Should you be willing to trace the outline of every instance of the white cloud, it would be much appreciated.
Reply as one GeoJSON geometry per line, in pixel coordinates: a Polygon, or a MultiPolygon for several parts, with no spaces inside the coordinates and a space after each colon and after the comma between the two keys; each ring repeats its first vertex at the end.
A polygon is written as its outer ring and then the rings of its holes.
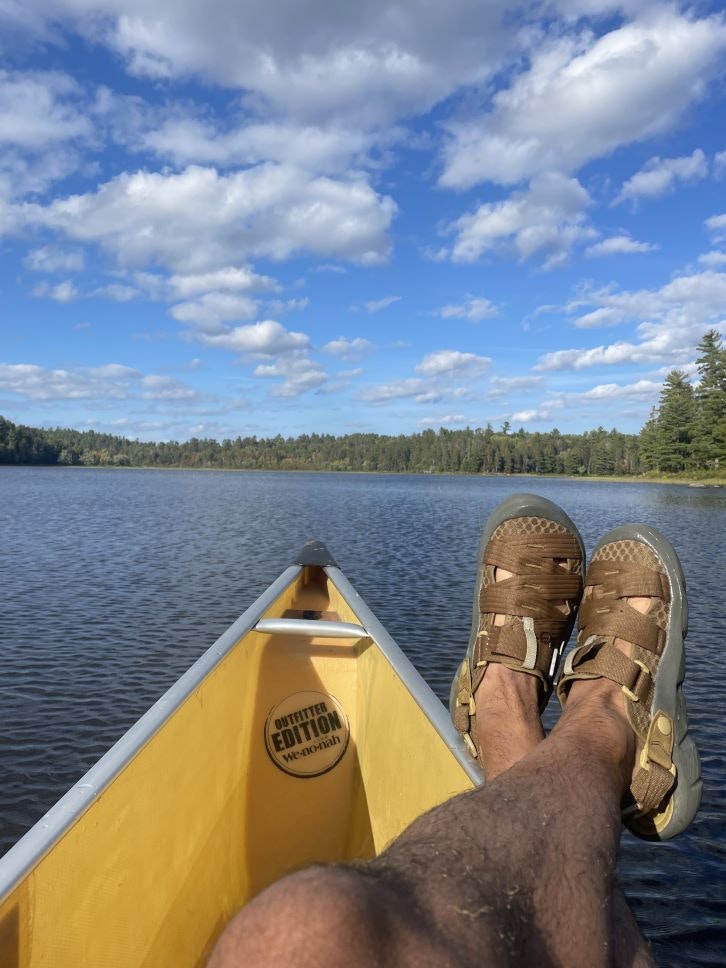
{"type": "Polygon", "coordinates": [[[401,300],[401,296],[393,295],[392,296],[384,297],[378,300],[374,300],[370,301],[365,304],[366,310],[371,314],[376,313],[387,308],[391,305],[401,300]]]}
{"type": "Polygon", "coordinates": [[[318,363],[312,360],[305,354],[295,354],[288,357],[283,357],[270,364],[259,364],[254,371],[254,376],[269,378],[282,378],[282,382],[274,385],[271,391],[271,395],[289,398],[295,397],[309,390],[321,388],[329,378],[327,374],[318,363]]]}
{"type": "Polygon", "coordinates": [[[714,155],[713,166],[714,176],[719,179],[726,171],[726,150],[718,152],[714,155]]]}
{"type": "Polygon", "coordinates": [[[221,323],[253,318],[256,312],[256,305],[255,301],[245,296],[227,292],[206,292],[195,300],[179,303],[170,309],[170,314],[179,321],[197,326],[201,329],[211,333],[217,332],[222,329],[221,323]]]}
{"type": "Polygon", "coordinates": [[[374,344],[370,341],[361,337],[357,337],[349,340],[344,337],[340,337],[325,344],[322,348],[323,352],[336,356],[342,360],[350,362],[356,361],[360,359],[374,348],[374,344]]]}
{"type": "Polygon", "coordinates": [[[64,272],[79,272],[83,270],[85,263],[83,251],[58,249],[51,246],[47,246],[31,250],[24,259],[24,264],[30,271],[47,273],[64,272]]]}
{"type": "Polygon", "coordinates": [[[611,400],[624,398],[629,399],[656,399],[663,384],[644,379],[628,385],[620,385],[613,383],[598,385],[582,394],[583,398],[587,400],[611,400]]]}
{"type": "Polygon", "coordinates": [[[195,118],[180,118],[168,120],[146,131],[140,141],[140,146],[180,165],[192,163],[209,164],[226,167],[257,164],[264,161],[284,162],[317,173],[333,173],[342,171],[351,166],[362,167],[367,163],[366,153],[372,145],[372,137],[361,130],[353,130],[338,126],[295,125],[288,122],[243,123],[238,127],[223,132],[209,123],[195,118]]]}
{"type": "Polygon", "coordinates": [[[653,251],[659,247],[656,244],[637,241],[631,238],[626,234],[609,237],[588,247],[585,251],[585,256],[591,257],[605,256],[619,254],[626,254],[643,253],[653,251]]]}
{"type": "Polygon", "coordinates": [[[230,330],[219,333],[200,333],[195,336],[204,344],[255,356],[272,357],[300,350],[306,350],[310,344],[310,339],[306,334],[287,330],[278,321],[266,320],[249,325],[236,327],[230,330]]]}
{"type": "Polygon", "coordinates": [[[486,370],[491,363],[492,358],[453,350],[441,350],[428,355],[416,366],[416,371],[430,377],[435,377],[453,375],[465,375],[471,377],[477,377],[486,370]]]}
{"type": "Polygon", "coordinates": [[[705,178],[708,174],[708,167],[704,151],[697,149],[689,156],[663,159],[657,156],[650,159],[643,168],[624,183],[620,192],[615,200],[615,204],[631,199],[636,200],[643,197],[652,198],[660,196],[674,189],[678,181],[692,181],[705,178]]]}
{"type": "Polygon", "coordinates": [[[68,303],[74,301],[82,295],[71,280],[65,280],[52,286],[45,282],[39,283],[33,290],[33,295],[42,298],[48,298],[61,303],[68,303]]]}
{"type": "Polygon", "coordinates": [[[538,253],[546,257],[546,268],[564,262],[574,242],[591,237],[596,233],[585,225],[585,210],[590,202],[588,194],[578,181],[555,173],[545,173],[533,179],[527,191],[514,193],[504,201],[482,204],[474,213],[462,216],[451,227],[458,234],[450,254],[454,262],[472,263],[488,252],[503,247],[510,247],[522,260],[538,253]]]}
{"type": "Polygon", "coordinates": [[[498,315],[498,309],[490,300],[484,297],[476,297],[468,295],[463,304],[448,304],[437,310],[437,314],[444,318],[464,318],[474,322],[498,315]]]}
{"type": "Polygon", "coordinates": [[[542,377],[530,376],[522,377],[492,377],[490,381],[487,396],[491,398],[496,398],[541,387],[544,381],[542,377]]]}
{"type": "Polygon", "coordinates": [[[258,275],[246,266],[228,266],[216,270],[202,273],[176,274],[171,275],[166,282],[174,297],[179,298],[186,298],[213,291],[249,292],[254,291],[276,291],[279,287],[275,280],[268,276],[258,275]]]}
{"type": "Polygon", "coordinates": [[[526,409],[514,412],[511,416],[511,421],[517,423],[524,424],[550,422],[552,419],[552,414],[550,410],[545,408],[541,409],[526,409]]]}
{"type": "Polygon", "coordinates": [[[42,151],[51,145],[78,139],[88,139],[92,133],[92,126],[74,101],[80,93],[80,88],[70,76],[59,72],[27,72],[0,70],[0,145],[17,147],[34,152],[42,151]]]}
{"type": "Polygon", "coordinates": [[[111,283],[93,290],[89,295],[93,297],[110,299],[117,302],[123,303],[128,302],[140,296],[139,290],[131,286],[118,283],[111,283]]]}
{"type": "Polygon", "coordinates": [[[726,214],[719,214],[708,218],[705,223],[707,227],[713,234],[714,241],[718,243],[726,240],[726,214]]]}
{"type": "Polygon", "coordinates": [[[718,68],[720,56],[726,46],[726,28],[720,15],[696,20],[669,7],[655,5],[642,11],[638,19],[623,25],[598,38],[585,31],[578,37],[557,35],[552,39],[535,38],[529,69],[515,76],[510,86],[492,96],[493,110],[473,120],[448,124],[451,139],[445,149],[441,183],[446,187],[467,188],[486,180],[509,185],[547,170],[574,171],[590,160],[610,153],[618,146],[645,139],[670,127],[687,107],[702,96],[707,82],[718,68]]]}
{"type": "Polygon", "coordinates": [[[435,417],[427,417],[422,419],[418,422],[420,426],[439,426],[462,425],[468,422],[465,416],[461,414],[448,414],[435,417]]]}
{"type": "Polygon", "coordinates": [[[360,398],[368,402],[382,404],[394,400],[422,396],[426,391],[426,384],[424,380],[416,378],[405,379],[375,386],[362,391],[360,398]]]}
{"type": "Polygon", "coordinates": [[[225,0],[211,0],[202,7],[194,0],[157,0],[152,9],[139,0],[24,0],[22,16],[27,20],[30,9],[55,21],[65,18],[91,39],[122,55],[130,72],[156,79],[200,77],[228,88],[254,93],[253,103],[261,100],[270,113],[282,112],[302,123],[323,123],[339,117],[356,130],[426,111],[461,84],[481,82],[496,68],[517,28],[503,0],[491,0],[485,4],[454,0],[445,6],[419,1],[393,5],[389,0],[372,0],[367,4],[300,4],[290,0],[279,0],[273,10],[263,3],[249,2],[236,14],[225,0]]]}
{"type": "Polygon", "coordinates": [[[313,176],[289,166],[266,164],[223,176],[209,168],[191,167],[180,173],[125,173],[100,186],[95,192],[58,199],[46,206],[31,203],[15,211],[15,217],[28,226],[45,226],[78,241],[99,243],[124,265],[159,264],[181,274],[207,273],[228,266],[230,250],[240,257],[259,255],[281,260],[300,250],[345,258],[367,265],[385,261],[389,248],[387,232],[397,206],[390,198],[379,196],[363,178],[354,177],[338,180],[313,176]]]}
{"type": "Polygon", "coordinates": [[[717,250],[713,250],[707,253],[701,254],[698,258],[699,263],[712,267],[716,267],[726,265],[726,252],[717,250]]]}
{"type": "Polygon", "coordinates": [[[189,403],[200,399],[200,394],[192,388],[169,376],[150,375],[120,364],[108,364],[94,368],[76,367],[72,369],[51,369],[33,364],[0,364],[0,390],[26,400],[37,401],[70,400],[116,401],[135,399],[183,402],[189,403]]]}
{"type": "Polygon", "coordinates": [[[574,302],[573,306],[595,305],[596,309],[576,320],[577,325],[584,327],[636,321],[639,342],[621,341],[596,347],[559,350],[542,355],[535,368],[541,371],[549,371],[631,363],[682,365],[691,358],[694,345],[707,328],[726,326],[724,308],[726,304],[726,273],[705,271],[676,277],[658,290],[617,291],[610,288],[591,291],[574,302]]]}

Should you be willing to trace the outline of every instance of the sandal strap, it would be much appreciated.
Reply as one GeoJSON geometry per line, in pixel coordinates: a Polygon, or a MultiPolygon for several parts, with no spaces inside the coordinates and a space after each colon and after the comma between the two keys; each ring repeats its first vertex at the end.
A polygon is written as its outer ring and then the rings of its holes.
{"type": "Polygon", "coordinates": [[[572,682],[582,679],[606,678],[616,683],[632,702],[647,702],[652,688],[652,678],[650,670],[644,664],[630,658],[614,646],[611,642],[591,636],[585,643],[572,651],[567,657],[557,690],[559,696],[563,701],[572,682]]]}
{"type": "Polygon", "coordinates": [[[602,597],[585,599],[580,606],[580,621],[581,635],[604,637],[621,638],[653,653],[660,654],[665,643],[665,630],[659,628],[651,616],[642,614],[625,602],[615,601],[604,601],[602,597]]]}
{"type": "Polygon", "coordinates": [[[563,573],[554,559],[581,559],[582,553],[575,537],[571,533],[541,536],[515,535],[495,538],[490,541],[485,552],[485,564],[497,567],[519,574],[548,572],[554,574],[563,573]]]}
{"type": "Polygon", "coordinates": [[[600,598],[657,597],[667,601],[670,594],[666,575],[640,564],[623,562],[613,562],[602,560],[591,562],[585,581],[586,586],[602,585],[607,588],[607,592],[602,592],[600,598]]]}
{"type": "Polygon", "coordinates": [[[659,709],[652,717],[645,744],[640,755],[639,768],[634,775],[630,790],[640,812],[646,814],[658,807],[674,785],[676,777],[676,771],[672,758],[675,731],[672,718],[659,709]]]}
{"type": "Polygon", "coordinates": [[[548,695],[551,691],[551,680],[565,643],[562,639],[562,622],[558,630],[559,635],[535,631],[533,618],[527,617],[521,621],[515,621],[500,627],[496,626],[480,633],[475,646],[473,657],[475,669],[481,668],[489,662],[497,662],[515,670],[535,675],[541,680],[548,695]]]}

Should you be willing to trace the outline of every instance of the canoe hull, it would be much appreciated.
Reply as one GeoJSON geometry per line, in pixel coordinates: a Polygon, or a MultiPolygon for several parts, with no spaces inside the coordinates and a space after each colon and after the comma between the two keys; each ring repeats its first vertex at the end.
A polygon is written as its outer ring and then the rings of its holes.
{"type": "Polygon", "coordinates": [[[0,863],[0,964],[9,968],[160,965],[201,965],[223,926],[244,902],[283,874],[313,863],[374,857],[419,814],[477,782],[478,772],[462,751],[441,706],[335,567],[292,567],[133,729],[0,863]],[[366,633],[356,638],[254,631],[259,619],[301,615],[365,625],[366,633]]]}

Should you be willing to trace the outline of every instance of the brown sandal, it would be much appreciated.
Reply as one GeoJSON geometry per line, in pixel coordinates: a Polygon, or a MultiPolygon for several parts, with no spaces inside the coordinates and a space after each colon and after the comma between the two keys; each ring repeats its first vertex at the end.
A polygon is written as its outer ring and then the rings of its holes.
{"type": "Polygon", "coordinates": [[[624,693],[627,718],[636,736],[636,770],[629,793],[623,802],[623,822],[642,839],[668,839],[687,827],[698,809],[701,791],[700,766],[696,747],[687,730],[687,709],[681,686],[684,675],[683,641],[687,627],[687,605],[683,572],[675,551],[661,533],[645,526],[633,525],[610,531],[597,545],[585,580],[586,592],[580,608],[578,645],[568,656],[556,691],[563,707],[573,681],[605,677],[618,684],[624,693]],[[626,601],[635,596],[652,598],[647,614],[640,613],[626,601]],[[631,644],[627,655],[614,645],[616,637],[631,644]]]}
{"type": "Polygon", "coordinates": [[[479,758],[475,737],[476,704],[474,698],[489,663],[498,663],[538,678],[541,684],[540,711],[544,709],[550,697],[560,659],[573,627],[581,595],[585,556],[582,540],[574,524],[557,505],[536,495],[518,494],[506,499],[492,513],[486,523],[480,544],[471,633],[466,655],[453,680],[450,697],[450,710],[453,723],[462,734],[473,756],[479,758]],[[496,567],[512,572],[512,577],[495,582],[496,567]],[[498,614],[506,616],[503,626],[495,626],[493,617],[498,614]],[[565,613],[553,603],[566,601],[565,613]]]}

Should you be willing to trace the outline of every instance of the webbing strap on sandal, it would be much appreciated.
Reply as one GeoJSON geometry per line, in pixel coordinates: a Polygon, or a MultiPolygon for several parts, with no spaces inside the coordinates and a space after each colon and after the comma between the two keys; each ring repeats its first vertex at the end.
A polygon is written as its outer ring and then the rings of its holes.
{"type": "Polygon", "coordinates": [[[640,811],[646,813],[658,807],[675,783],[676,769],[672,760],[674,741],[674,725],[672,719],[660,710],[653,715],[645,744],[640,754],[639,767],[634,776],[631,786],[631,792],[640,811]]]}

